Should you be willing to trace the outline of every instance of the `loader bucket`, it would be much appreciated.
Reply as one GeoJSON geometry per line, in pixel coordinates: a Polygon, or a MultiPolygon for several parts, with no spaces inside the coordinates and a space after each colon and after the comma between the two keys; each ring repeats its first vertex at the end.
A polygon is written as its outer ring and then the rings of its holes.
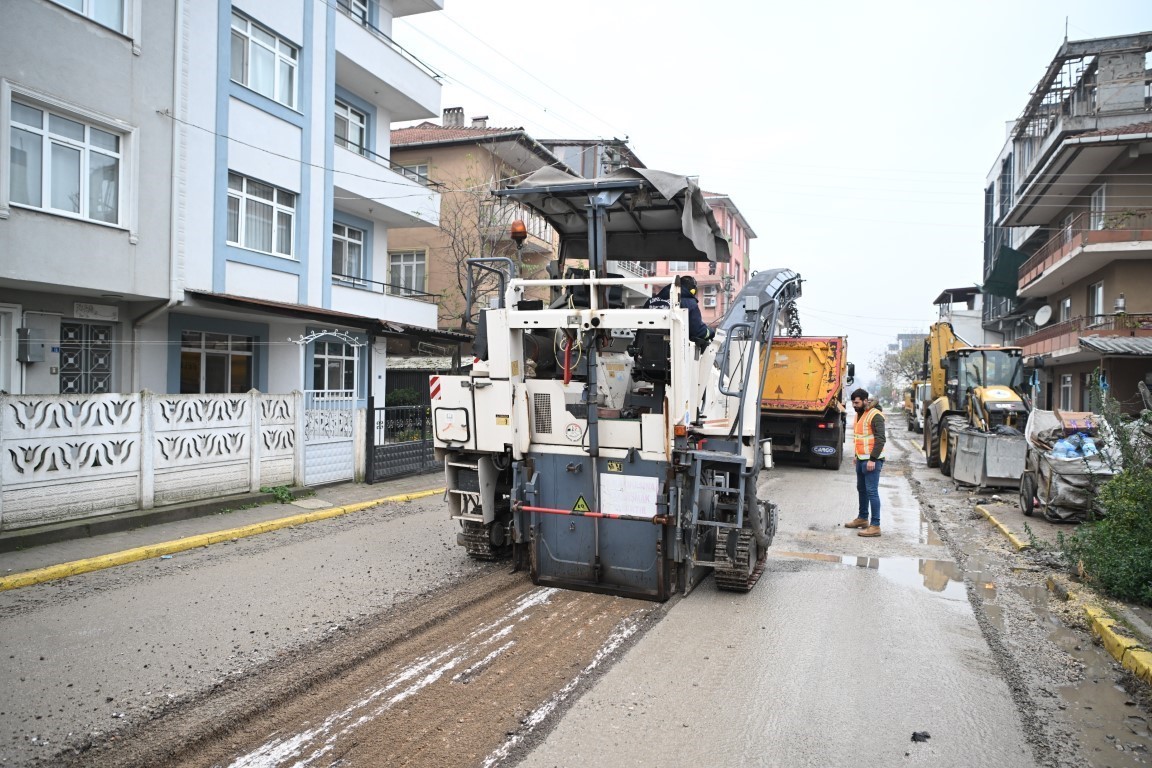
{"type": "Polygon", "coordinates": [[[957,434],[957,450],[953,461],[952,476],[957,482],[980,487],[999,487],[1018,488],[1025,467],[1026,443],[1024,436],[963,431],[957,434]]]}

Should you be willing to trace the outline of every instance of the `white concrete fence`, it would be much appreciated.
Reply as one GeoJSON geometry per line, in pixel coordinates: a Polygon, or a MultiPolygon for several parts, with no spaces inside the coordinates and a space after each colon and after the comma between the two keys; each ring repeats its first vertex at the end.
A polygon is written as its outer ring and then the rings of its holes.
{"type": "Polygon", "coordinates": [[[151,393],[80,395],[0,395],[0,530],[10,530],[259,490],[265,486],[297,485],[302,481],[304,414],[301,392],[275,395],[252,391],[244,394],[166,395],[151,393]]]}

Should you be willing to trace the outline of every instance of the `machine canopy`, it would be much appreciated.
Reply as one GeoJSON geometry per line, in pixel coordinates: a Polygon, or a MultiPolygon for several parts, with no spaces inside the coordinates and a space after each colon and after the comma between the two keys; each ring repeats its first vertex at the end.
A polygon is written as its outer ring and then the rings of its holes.
{"type": "Polygon", "coordinates": [[[644,168],[623,168],[597,178],[581,178],[552,167],[544,167],[525,178],[514,187],[495,191],[497,196],[520,202],[541,214],[559,235],[561,259],[588,259],[589,199],[597,198],[603,207],[607,244],[606,260],[637,261],[697,261],[728,262],[730,257],[728,241],[719,228],[713,213],[698,185],[687,176],[644,168]]]}

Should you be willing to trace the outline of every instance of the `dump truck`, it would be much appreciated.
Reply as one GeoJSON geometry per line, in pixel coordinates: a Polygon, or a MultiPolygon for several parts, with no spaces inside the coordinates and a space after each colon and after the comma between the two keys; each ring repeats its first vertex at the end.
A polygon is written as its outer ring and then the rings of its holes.
{"type": "Polygon", "coordinates": [[[457,541],[473,559],[511,557],[516,567],[527,567],[535,584],[662,601],[677,593],[687,594],[710,574],[719,589],[747,593],[760,579],[779,513],[766,494],[771,444],[760,432],[760,400],[766,368],[762,363],[802,285],[800,275],[786,268],[760,270],[742,287],[710,340],[690,337],[689,309],[680,305],[679,278],[674,275],[642,278],[608,277],[607,261],[727,261],[729,246],[697,184],[689,177],[648,169],[620,169],[600,178],[579,178],[548,166],[494,195],[541,214],[557,232],[560,253],[546,280],[517,278],[511,259],[472,260],[470,268],[499,277],[498,304],[480,312],[469,373],[439,377],[432,386],[431,405],[435,452],[444,465],[449,515],[462,526],[457,541]],[[621,286],[672,286],[668,308],[624,307],[621,286]],[[551,290],[548,300],[525,298],[535,286],[551,290]]]}
{"type": "Polygon", "coordinates": [[[1023,351],[1021,347],[995,345],[973,346],[955,334],[951,323],[940,322],[933,325],[924,343],[924,377],[929,383],[931,400],[925,410],[923,446],[928,465],[961,482],[977,486],[1018,487],[1024,468],[1026,445],[1022,432],[1028,416],[1028,408],[1020,392],[1023,381],[1023,351]]]}
{"type": "Polygon", "coordinates": [[[776,337],[768,354],[768,374],[761,397],[762,434],[771,438],[773,454],[778,458],[790,457],[802,459],[812,466],[838,470],[842,464],[846,426],[844,388],[852,385],[855,367],[847,361],[847,337],[776,337]]]}

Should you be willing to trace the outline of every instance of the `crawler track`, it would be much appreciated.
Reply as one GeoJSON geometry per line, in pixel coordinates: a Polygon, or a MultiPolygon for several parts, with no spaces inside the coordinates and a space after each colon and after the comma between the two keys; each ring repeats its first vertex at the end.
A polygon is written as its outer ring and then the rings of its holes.
{"type": "MultiPolygon", "coordinates": [[[[737,540],[735,563],[729,567],[715,567],[714,578],[718,588],[725,591],[748,592],[755,586],[763,572],[766,560],[766,551],[759,551],[751,530],[742,529],[737,540]],[[757,558],[752,562],[753,552],[757,558]]],[[[727,561],[728,557],[727,548],[723,536],[718,536],[713,558],[717,562],[727,561]]]]}

